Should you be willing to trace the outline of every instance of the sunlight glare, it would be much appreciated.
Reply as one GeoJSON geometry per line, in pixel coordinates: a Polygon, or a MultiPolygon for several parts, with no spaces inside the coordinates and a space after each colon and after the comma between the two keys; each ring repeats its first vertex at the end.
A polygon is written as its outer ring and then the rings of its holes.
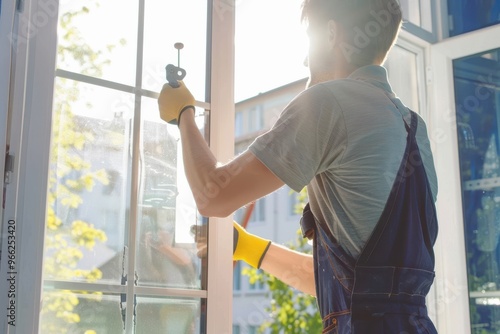
{"type": "Polygon", "coordinates": [[[241,0],[236,3],[235,78],[235,100],[239,101],[281,86],[308,76],[308,69],[302,65],[307,53],[308,43],[304,25],[300,22],[300,12],[302,0],[241,0]]]}

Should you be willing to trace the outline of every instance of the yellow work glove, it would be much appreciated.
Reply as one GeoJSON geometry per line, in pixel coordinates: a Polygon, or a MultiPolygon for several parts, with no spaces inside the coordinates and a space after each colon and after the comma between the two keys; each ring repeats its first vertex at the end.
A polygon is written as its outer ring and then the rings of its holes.
{"type": "Polygon", "coordinates": [[[241,226],[237,223],[233,221],[234,232],[233,255],[233,260],[243,260],[251,266],[255,268],[260,268],[261,263],[272,241],[270,241],[249,233],[241,226]]]}
{"type": "Polygon", "coordinates": [[[162,88],[158,101],[159,110],[161,119],[171,124],[178,125],[180,121],[181,113],[190,108],[194,109],[195,99],[191,93],[182,81],[178,81],[180,87],[174,88],[167,83],[162,88]]]}

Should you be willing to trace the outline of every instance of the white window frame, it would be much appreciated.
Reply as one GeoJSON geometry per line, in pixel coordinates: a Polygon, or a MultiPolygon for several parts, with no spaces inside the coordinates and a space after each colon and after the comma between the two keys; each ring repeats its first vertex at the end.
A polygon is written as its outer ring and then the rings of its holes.
{"type": "Polygon", "coordinates": [[[243,135],[244,134],[243,127],[244,122],[243,121],[244,113],[240,111],[235,113],[235,136],[238,137],[243,135]]]}
{"type": "Polygon", "coordinates": [[[233,295],[236,294],[240,294],[242,290],[242,269],[243,265],[242,261],[237,261],[235,265],[234,264],[233,275],[233,295]]]}
{"type": "MultiPolygon", "coordinates": [[[[0,50],[5,50],[0,53],[2,61],[0,63],[0,156],[5,158],[6,152],[6,146],[8,134],[8,128],[9,118],[8,114],[11,79],[11,67],[15,58],[12,56],[11,43],[8,37],[11,34],[14,23],[15,3],[13,2],[2,1],[0,11],[0,50]]],[[[3,175],[5,174],[4,168],[4,164],[0,162],[0,175],[2,175],[1,184],[3,189],[4,181],[3,175]]],[[[0,192],[0,203],[3,203],[4,197],[3,190],[0,192]]],[[[3,217],[4,212],[3,205],[0,205],[0,217],[3,217]]]]}
{"type": "MultiPolygon", "coordinates": [[[[211,61],[210,128],[210,146],[219,161],[227,161],[234,157],[234,127],[235,123],[234,116],[235,111],[234,94],[234,46],[235,24],[235,3],[230,1],[211,0],[212,8],[211,50],[210,48],[211,61]]],[[[233,246],[231,241],[233,237],[233,229],[231,217],[225,218],[212,218],[209,230],[208,283],[207,308],[207,333],[212,334],[220,333],[227,334],[232,333],[232,300],[233,286],[232,279],[233,263],[232,258],[233,246]]]]}
{"type": "MultiPolygon", "coordinates": [[[[430,0],[431,16],[431,21],[432,27],[431,31],[426,30],[420,26],[408,21],[405,21],[403,27],[407,31],[413,35],[418,37],[428,42],[433,43],[439,40],[441,36],[440,33],[440,11],[438,10],[442,2],[446,2],[446,0],[430,0]]],[[[422,12],[425,8],[421,4],[419,11],[419,15],[422,16],[422,12]]]]}
{"type": "Polygon", "coordinates": [[[266,208],[266,198],[268,197],[263,197],[257,200],[256,200],[254,208],[251,215],[248,223],[259,224],[266,222],[267,211],[266,208]]]}
{"type": "Polygon", "coordinates": [[[467,265],[462,207],[462,192],[459,165],[458,146],[452,60],[476,54],[500,47],[498,37],[500,33],[500,26],[497,25],[451,38],[431,46],[430,51],[431,58],[430,65],[432,77],[430,79],[432,100],[432,111],[428,126],[429,134],[433,147],[435,163],[438,176],[439,188],[437,203],[437,212],[440,225],[438,240],[435,247],[436,263],[436,279],[435,286],[436,296],[434,302],[438,333],[470,333],[469,296],[467,277],[467,265]]]}
{"type": "Polygon", "coordinates": [[[426,121],[429,117],[429,102],[426,84],[426,52],[431,44],[404,30],[402,30],[396,42],[397,46],[413,53],[416,55],[417,74],[417,81],[422,84],[418,88],[418,92],[419,110],[414,110],[418,112],[426,121]]]}
{"type": "MultiPolygon", "coordinates": [[[[23,11],[10,11],[6,14],[12,15],[13,25],[2,31],[2,37],[6,37],[9,42],[8,50],[12,47],[15,60],[12,65],[10,83],[9,102],[10,122],[6,125],[11,138],[6,138],[6,142],[10,142],[10,151],[16,160],[10,182],[6,188],[6,205],[2,222],[2,229],[4,233],[9,222],[15,221],[16,235],[16,259],[14,286],[9,285],[6,280],[12,276],[3,256],[0,268],[0,304],[2,308],[9,306],[8,292],[15,290],[16,300],[16,327],[8,326],[6,315],[0,318],[0,328],[3,333],[37,333],[41,293],[41,284],[42,262],[48,168],[48,150],[50,139],[51,111],[53,85],[46,82],[54,77],[54,70],[50,71],[50,64],[55,64],[55,54],[46,50],[55,50],[56,37],[54,33],[57,18],[53,19],[34,1],[28,1],[23,4],[23,11]]],[[[8,254],[7,242],[2,242],[2,254],[8,254]]],[[[5,16],[2,8],[2,22],[5,16]]],[[[5,147],[5,142],[0,146],[5,147]]]]}
{"type": "MultiPolygon", "coordinates": [[[[3,1],[0,24],[0,102],[0,128],[3,134],[0,140],[0,153],[5,156],[5,143],[10,142],[10,151],[15,157],[14,171],[6,188],[6,208],[2,212],[2,230],[6,231],[9,220],[16,223],[16,266],[15,283],[12,287],[15,291],[15,310],[16,326],[9,326],[5,311],[0,316],[0,332],[8,334],[38,333],[41,303],[43,248],[45,229],[47,182],[51,128],[53,86],[56,53],[57,10],[58,0],[19,0],[23,11],[16,11],[17,2],[3,1]],[[15,31],[23,23],[27,36],[15,31]],[[17,45],[11,44],[13,36],[21,36],[17,45]],[[12,45],[16,47],[14,57],[9,51],[12,45]],[[10,110],[12,119],[7,118],[10,110]]],[[[208,75],[210,84],[207,90],[207,102],[197,102],[197,106],[208,109],[210,116],[210,146],[219,161],[227,161],[234,156],[234,136],[229,136],[234,130],[234,3],[222,1],[209,0],[208,35],[209,54],[208,75]],[[217,57],[210,57],[210,53],[217,53],[217,57]]],[[[208,290],[199,290],[207,299],[207,333],[232,333],[232,242],[232,225],[229,218],[213,219],[209,229],[208,290]]],[[[11,286],[7,280],[11,275],[4,255],[0,268],[0,308],[6,310],[10,303],[8,293],[11,286]]],[[[2,242],[2,254],[8,254],[7,242],[2,242]]],[[[3,161],[0,168],[3,176],[3,161]]]]}

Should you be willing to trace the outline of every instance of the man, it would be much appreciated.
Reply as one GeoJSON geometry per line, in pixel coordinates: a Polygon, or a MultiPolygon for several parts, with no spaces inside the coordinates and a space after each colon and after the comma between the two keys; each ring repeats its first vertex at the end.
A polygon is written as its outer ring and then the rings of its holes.
{"type": "Polygon", "coordinates": [[[396,0],[305,0],[303,4],[303,18],[308,24],[310,77],[306,89],[287,106],[271,130],[255,140],[247,151],[225,165],[219,165],[206,144],[194,122],[193,98],[185,86],[174,89],[166,84],[159,98],[160,115],[166,122],[179,123],[187,178],[195,197],[207,199],[197,202],[201,214],[208,216],[227,216],[243,205],[264,196],[286,184],[298,192],[307,185],[309,200],[302,223],[305,234],[313,238],[315,255],[310,256],[295,252],[248,233],[235,223],[235,257],[266,271],[298,289],[316,296],[323,319],[324,333],[437,333],[426,313],[425,298],[434,279],[434,258],[432,249],[437,232],[434,202],[437,194],[437,182],[426,128],[422,119],[406,108],[393,92],[388,82],[385,69],[381,67],[398,34],[402,19],[401,10],[396,0]],[[215,175],[232,175],[226,187],[213,194],[208,186],[215,175]]]}

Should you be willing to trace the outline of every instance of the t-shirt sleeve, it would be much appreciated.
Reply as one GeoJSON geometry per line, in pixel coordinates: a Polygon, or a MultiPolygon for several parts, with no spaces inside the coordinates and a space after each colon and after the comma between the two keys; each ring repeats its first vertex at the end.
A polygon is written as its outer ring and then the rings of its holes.
{"type": "Polygon", "coordinates": [[[314,176],[331,167],[335,162],[340,160],[345,147],[341,142],[346,142],[345,134],[346,133],[342,113],[333,92],[319,84],[304,91],[288,104],[272,128],[267,132],[260,136],[250,145],[249,150],[280,179],[291,188],[297,192],[310,183],[314,176]],[[339,137],[345,139],[339,141],[339,137]]]}
{"type": "Polygon", "coordinates": [[[428,135],[426,124],[420,115],[418,115],[417,140],[418,144],[424,166],[429,184],[430,185],[434,201],[436,201],[438,192],[438,184],[434,161],[432,152],[431,148],[430,139],[428,135]]]}

